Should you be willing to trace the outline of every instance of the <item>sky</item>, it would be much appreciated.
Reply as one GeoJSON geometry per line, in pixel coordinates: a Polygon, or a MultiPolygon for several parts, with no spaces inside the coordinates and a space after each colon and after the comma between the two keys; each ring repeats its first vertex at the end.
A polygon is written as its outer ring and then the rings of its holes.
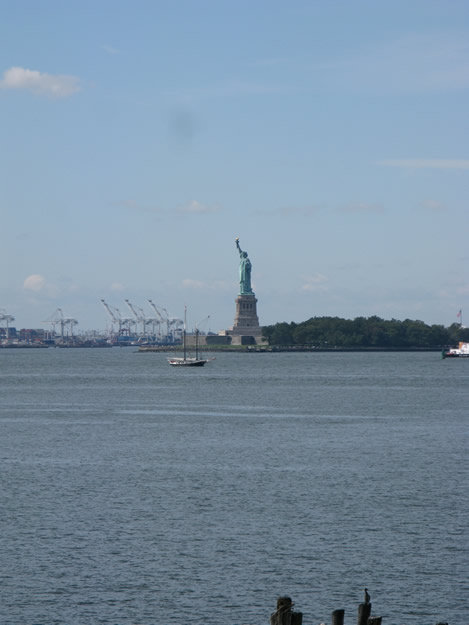
{"type": "Polygon", "coordinates": [[[236,0],[66,0],[0,0],[0,310],[15,317],[16,328],[40,328],[59,309],[80,322],[75,331],[109,328],[110,320],[101,300],[129,316],[126,299],[152,316],[149,299],[179,318],[187,305],[189,326],[210,315],[209,331],[232,327],[239,284],[236,236],[252,262],[252,281],[261,325],[304,320],[317,316],[413,319],[447,326],[469,315],[469,3],[465,0],[236,0]]]}

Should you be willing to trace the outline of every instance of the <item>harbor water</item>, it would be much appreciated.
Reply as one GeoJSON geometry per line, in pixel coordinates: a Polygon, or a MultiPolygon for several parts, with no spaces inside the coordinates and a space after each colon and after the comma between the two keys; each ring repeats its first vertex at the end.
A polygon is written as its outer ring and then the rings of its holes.
{"type": "Polygon", "coordinates": [[[438,353],[302,353],[220,354],[203,368],[171,368],[163,353],[138,353],[134,348],[92,349],[52,349],[0,349],[0,463],[1,471],[0,562],[0,625],[241,625],[267,625],[278,595],[291,595],[306,625],[330,623],[331,610],[345,608],[345,625],[355,625],[357,608],[366,586],[372,599],[372,614],[383,617],[383,625],[434,625],[439,621],[467,625],[469,611],[468,472],[469,360],[441,360],[438,353]]]}

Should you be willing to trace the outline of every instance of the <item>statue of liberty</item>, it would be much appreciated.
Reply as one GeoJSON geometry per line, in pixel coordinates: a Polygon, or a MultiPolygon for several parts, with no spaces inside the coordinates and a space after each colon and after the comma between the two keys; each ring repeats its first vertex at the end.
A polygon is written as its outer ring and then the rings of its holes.
{"type": "Polygon", "coordinates": [[[251,273],[252,265],[248,257],[248,253],[241,250],[239,243],[239,238],[236,238],[236,245],[240,255],[240,264],[239,268],[240,278],[240,295],[245,295],[247,294],[254,295],[251,286],[251,273]]]}

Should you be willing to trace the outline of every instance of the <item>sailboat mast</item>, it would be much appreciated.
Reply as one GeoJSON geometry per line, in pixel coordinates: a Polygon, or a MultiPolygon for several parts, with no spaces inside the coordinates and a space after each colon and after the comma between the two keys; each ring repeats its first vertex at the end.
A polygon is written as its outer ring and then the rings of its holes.
{"type": "Polygon", "coordinates": [[[183,338],[183,357],[185,361],[186,359],[186,320],[187,310],[187,306],[185,306],[184,313],[184,319],[183,338]]]}

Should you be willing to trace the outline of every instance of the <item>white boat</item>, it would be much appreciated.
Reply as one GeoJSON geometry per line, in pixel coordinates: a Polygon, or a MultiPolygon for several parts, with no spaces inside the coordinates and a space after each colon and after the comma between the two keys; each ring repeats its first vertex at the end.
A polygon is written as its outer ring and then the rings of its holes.
{"type": "Polygon", "coordinates": [[[169,364],[173,366],[198,367],[204,366],[209,359],[205,359],[199,358],[198,340],[199,332],[198,328],[196,328],[195,337],[195,357],[187,357],[186,340],[186,307],[185,309],[184,317],[183,340],[183,357],[168,358],[169,364]]]}
{"type": "Polygon", "coordinates": [[[451,348],[442,352],[442,359],[449,358],[469,358],[469,343],[459,342],[458,348],[451,348]]]}

